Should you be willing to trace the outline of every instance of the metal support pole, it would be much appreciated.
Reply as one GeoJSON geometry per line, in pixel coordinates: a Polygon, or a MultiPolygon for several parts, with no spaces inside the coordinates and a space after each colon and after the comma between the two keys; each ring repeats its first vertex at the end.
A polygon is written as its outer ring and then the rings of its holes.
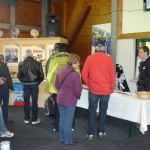
{"type": "Polygon", "coordinates": [[[133,122],[129,121],[129,136],[128,134],[129,138],[132,138],[132,123],[133,122]]]}
{"type": "Polygon", "coordinates": [[[114,64],[116,64],[116,57],[117,43],[117,20],[118,10],[117,12],[118,8],[118,0],[112,0],[111,11],[112,12],[111,15],[111,55],[114,61],[114,64]]]}
{"type": "Polygon", "coordinates": [[[10,5],[10,37],[12,37],[12,31],[15,27],[15,5],[11,4],[10,5]]]}
{"type": "Polygon", "coordinates": [[[50,10],[49,11],[51,15],[52,13],[52,0],[50,0],[50,7],[49,5],[50,10]]]}
{"type": "Polygon", "coordinates": [[[46,30],[46,15],[48,12],[48,7],[47,9],[48,3],[48,2],[49,1],[45,0],[40,1],[42,2],[42,37],[45,37],[46,36],[45,32],[46,30]]]}

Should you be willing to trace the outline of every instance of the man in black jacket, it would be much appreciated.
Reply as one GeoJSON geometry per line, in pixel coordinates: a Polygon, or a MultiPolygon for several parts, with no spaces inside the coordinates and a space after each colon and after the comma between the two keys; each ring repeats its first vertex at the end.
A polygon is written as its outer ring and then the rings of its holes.
{"type": "Polygon", "coordinates": [[[0,77],[3,77],[3,80],[7,80],[6,81],[5,83],[0,85],[0,105],[3,99],[3,104],[2,109],[4,121],[5,123],[12,122],[13,122],[13,120],[9,120],[8,117],[8,112],[9,96],[9,92],[12,93],[13,89],[14,91],[12,80],[10,75],[9,70],[7,66],[8,65],[4,63],[4,57],[1,53],[0,56],[0,77]]]}
{"type": "Polygon", "coordinates": [[[149,48],[146,46],[142,46],[144,47],[140,47],[139,50],[139,58],[143,60],[140,62],[139,71],[139,78],[137,84],[137,91],[150,91],[150,61],[149,52],[149,48]]]}
{"type": "Polygon", "coordinates": [[[35,124],[40,123],[40,119],[38,119],[38,102],[39,84],[43,81],[44,77],[43,71],[41,63],[33,59],[33,54],[31,50],[27,50],[26,52],[26,56],[25,60],[19,63],[18,70],[18,74],[17,76],[19,80],[23,83],[24,101],[24,114],[25,112],[24,121],[25,123],[29,123],[30,119],[30,110],[29,106],[30,100],[30,95],[32,98],[32,124],[35,124]]]}

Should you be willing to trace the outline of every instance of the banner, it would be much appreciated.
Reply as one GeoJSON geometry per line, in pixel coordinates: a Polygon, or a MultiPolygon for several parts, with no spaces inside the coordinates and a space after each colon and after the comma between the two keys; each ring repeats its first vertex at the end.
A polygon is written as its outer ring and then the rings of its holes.
{"type": "MultiPolygon", "coordinates": [[[[24,106],[23,92],[23,84],[19,82],[14,82],[14,106],[24,106]]],[[[29,104],[31,108],[32,104],[31,99],[30,100],[30,104],[29,104]]]]}

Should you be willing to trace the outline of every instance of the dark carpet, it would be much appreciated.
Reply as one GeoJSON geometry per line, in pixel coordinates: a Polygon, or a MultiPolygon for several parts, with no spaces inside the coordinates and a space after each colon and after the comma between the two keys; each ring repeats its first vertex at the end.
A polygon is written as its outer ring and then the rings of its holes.
{"type": "MultiPolygon", "coordinates": [[[[87,128],[88,128],[87,110],[79,108],[76,108],[76,125],[74,133],[72,133],[73,139],[74,140],[78,142],[78,144],[76,145],[72,145],[66,146],[62,143],[59,142],[58,134],[56,134],[53,130],[53,126],[50,121],[49,118],[44,117],[44,110],[43,108],[39,108],[39,118],[43,121],[39,124],[34,125],[30,124],[24,124],[23,115],[23,108],[21,107],[15,107],[11,106],[10,108],[9,106],[9,117],[15,121],[12,123],[7,123],[6,125],[9,131],[14,132],[15,136],[11,138],[0,138],[0,142],[8,140],[10,143],[11,150],[150,150],[150,131],[148,131],[144,134],[143,134],[136,128],[134,123],[133,122],[132,134],[132,138],[128,138],[128,129],[129,129],[128,125],[129,125],[128,121],[123,120],[108,116],[107,117],[106,124],[105,129],[106,127],[106,132],[107,136],[102,139],[99,139],[97,135],[95,135],[93,141],[88,141],[85,137],[87,128]]],[[[96,120],[95,129],[96,129],[97,122],[96,120]]]]}

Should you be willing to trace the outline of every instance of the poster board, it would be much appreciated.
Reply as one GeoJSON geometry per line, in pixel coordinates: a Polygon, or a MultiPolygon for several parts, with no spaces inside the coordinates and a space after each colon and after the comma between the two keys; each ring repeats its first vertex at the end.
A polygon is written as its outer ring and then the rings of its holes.
{"type": "MultiPolygon", "coordinates": [[[[14,96],[14,106],[24,106],[23,90],[23,83],[19,82],[14,82],[14,92],[13,90],[14,96]]],[[[32,104],[32,101],[30,96],[30,101],[29,105],[31,108],[32,104]]]]}
{"type": "Polygon", "coordinates": [[[25,58],[26,52],[26,50],[30,49],[31,50],[33,54],[33,58],[38,61],[43,63],[42,64],[42,65],[45,64],[45,59],[46,61],[45,56],[45,52],[44,45],[40,44],[36,44],[38,45],[22,45],[22,60],[26,59],[25,58]]]}
{"type": "Polygon", "coordinates": [[[53,52],[52,51],[54,48],[54,44],[48,44],[47,47],[48,52],[47,55],[47,59],[51,56],[53,52]]]}
{"type": "Polygon", "coordinates": [[[20,56],[19,51],[19,44],[15,44],[13,45],[4,45],[4,55],[5,61],[3,62],[7,63],[8,66],[18,66],[19,60],[19,54],[20,56]]]}

